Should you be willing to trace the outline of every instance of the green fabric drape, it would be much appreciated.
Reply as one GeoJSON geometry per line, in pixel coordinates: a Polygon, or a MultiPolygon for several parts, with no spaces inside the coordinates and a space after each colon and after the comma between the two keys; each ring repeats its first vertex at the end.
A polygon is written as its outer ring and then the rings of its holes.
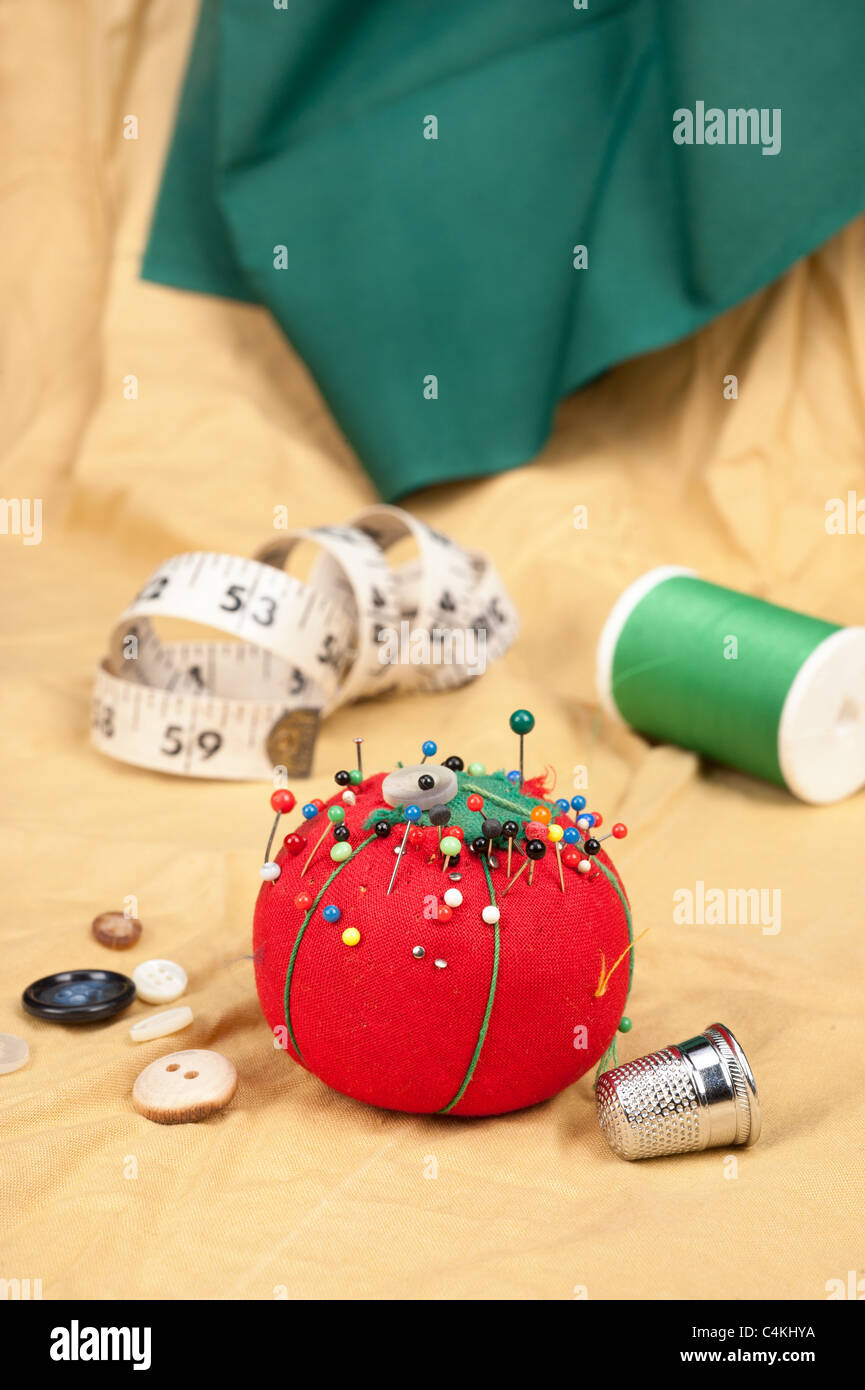
{"type": "Polygon", "coordinates": [[[303,357],[382,495],[391,500],[426,484],[496,472],[526,462],[544,443],[558,399],[618,361],[682,337],[767,283],[865,207],[865,122],[861,121],[865,6],[858,0],[815,6],[811,0],[589,0],[585,10],[554,0],[286,0],[204,0],[143,270],[148,280],[266,304],[303,357]],[[675,143],[674,111],[705,108],[781,110],[781,151],[763,155],[761,143],[675,143]],[[576,245],[587,247],[588,267],[574,269],[576,245]]]}

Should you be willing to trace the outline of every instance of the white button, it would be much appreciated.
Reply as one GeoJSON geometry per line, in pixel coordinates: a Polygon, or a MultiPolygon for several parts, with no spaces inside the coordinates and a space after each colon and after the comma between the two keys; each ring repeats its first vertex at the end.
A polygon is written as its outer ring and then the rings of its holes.
{"type": "Polygon", "coordinates": [[[186,973],[181,966],[169,960],[155,959],[140,963],[135,969],[132,976],[139,998],[147,1003],[171,1003],[185,992],[188,982],[186,973]]]}
{"type": "Polygon", "coordinates": [[[11,1073],[23,1067],[29,1060],[29,1046],[27,1042],[15,1035],[3,1033],[0,1036],[0,1074],[11,1073]]]}
{"type": "Polygon", "coordinates": [[[450,802],[457,795],[458,783],[456,775],[451,769],[435,763],[427,763],[397,769],[387,775],[382,783],[381,794],[386,803],[394,808],[409,804],[414,804],[425,810],[437,805],[450,802]],[[434,789],[424,791],[417,785],[421,776],[431,776],[434,781],[434,789]]]}
{"type": "Polygon", "coordinates": [[[173,1009],[165,1010],[138,1020],[130,1029],[130,1038],[136,1042],[142,1042],[168,1035],[188,1026],[193,1020],[193,1014],[190,1006],[180,1006],[173,1009]]]}

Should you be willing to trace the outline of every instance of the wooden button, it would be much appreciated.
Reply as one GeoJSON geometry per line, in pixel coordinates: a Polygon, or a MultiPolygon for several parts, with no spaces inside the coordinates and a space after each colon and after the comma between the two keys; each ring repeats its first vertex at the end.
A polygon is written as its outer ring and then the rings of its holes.
{"type": "Polygon", "coordinates": [[[29,1060],[29,1046],[26,1041],[12,1034],[0,1033],[0,1074],[11,1073],[23,1067],[29,1060]]]}
{"type": "Polygon", "coordinates": [[[132,976],[139,998],[146,1003],[157,1004],[165,1004],[173,1002],[185,992],[188,982],[186,973],[182,967],[173,961],[162,959],[154,959],[140,963],[135,969],[132,976]]]}
{"type": "Polygon", "coordinates": [[[136,1042],[143,1042],[169,1035],[186,1027],[193,1021],[193,1012],[189,1006],[180,1006],[176,1008],[162,1011],[140,1018],[130,1029],[130,1038],[136,1042]]]}
{"type": "Polygon", "coordinates": [[[97,916],[92,922],[92,935],[102,944],[113,949],[125,949],[135,944],[141,936],[142,924],[137,918],[129,917],[118,911],[109,911],[97,916]]]}
{"type": "Polygon", "coordinates": [[[234,1065],[221,1054],[210,1050],[193,1049],[169,1054],[148,1065],[137,1077],[133,1090],[133,1104],[138,1112],[155,1123],[170,1124],[197,1122],[223,1108],[231,1099],[237,1087],[237,1074],[234,1065]]]}

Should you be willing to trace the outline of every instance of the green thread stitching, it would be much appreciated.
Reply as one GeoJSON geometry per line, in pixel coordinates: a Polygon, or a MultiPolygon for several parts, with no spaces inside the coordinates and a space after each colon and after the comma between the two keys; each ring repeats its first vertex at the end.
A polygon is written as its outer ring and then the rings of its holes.
{"type": "MultiPolygon", "coordinates": [[[[474,1074],[486,1036],[496,990],[500,953],[500,937],[499,922],[496,921],[494,931],[494,958],[486,1008],[475,1049],[466,1074],[460,1087],[453,1099],[436,1113],[448,1114],[462,1098],[474,1074]]],[[[495,892],[486,860],[482,860],[492,905],[495,905],[495,892]]]]}
{"type": "Polygon", "coordinates": [[[287,971],[284,994],[284,1010],[288,1032],[298,1057],[303,1058],[292,1027],[290,1008],[290,989],[298,950],[307,927],[321,899],[333,881],[346,865],[352,861],[360,851],[378,838],[374,833],[359,844],[345,860],[340,863],[327,879],[316,896],[302,923],[292,950],[287,971]]]}
{"type": "MultiPolygon", "coordinates": [[[[633,947],[633,929],[632,918],[629,905],[616,876],[600,860],[596,859],[596,864],[603,872],[616,891],[622,904],[625,913],[630,945],[628,987],[626,997],[626,1004],[629,997],[633,980],[634,960],[635,951],[633,947]]],[[[610,1068],[608,1064],[610,1060],[613,1066],[617,1065],[617,1040],[615,1032],[613,1038],[598,1063],[593,1084],[596,1088],[599,1077],[610,1068]]]]}
{"type": "MultiPolygon", "coordinates": [[[[471,793],[477,793],[484,796],[485,801],[491,801],[511,811],[522,820],[530,820],[529,808],[533,805],[528,798],[524,798],[521,804],[508,799],[489,789],[470,782],[466,782],[461,785],[471,793]]],[[[548,806],[553,809],[552,804],[547,802],[548,806]]],[[[541,804],[536,799],[535,804],[541,804]]]]}
{"type": "Polygon", "coordinates": [[[622,905],[625,914],[629,940],[632,948],[629,954],[629,966],[628,989],[626,996],[626,1003],[630,993],[633,977],[634,962],[633,935],[633,929],[632,918],[629,904],[620,886],[617,876],[598,859],[594,862],[603,872],[616,891],[622,905]]]}

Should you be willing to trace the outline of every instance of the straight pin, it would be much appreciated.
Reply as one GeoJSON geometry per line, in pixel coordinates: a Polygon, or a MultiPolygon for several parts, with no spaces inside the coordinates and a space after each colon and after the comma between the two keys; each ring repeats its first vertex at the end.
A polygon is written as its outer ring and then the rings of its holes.
{"type": "Polygon", "coordinates": [[[599,843],[611,837],[619,839],[625,838],[627,834],[627,827],[621,823],[615,823],[608,833],[599,838],[599,843]]]}
{"type": "Polygon", "coordinates": [[[265,855],[265,862],[270,862],[270,853],[273,842],[281,817],[282,813],[278,811],[268,840],[265,855]]]}
{"type": "Polygon", "coordinates": [[[527,859],[514,876],[508,883],[503,891],[501,897],[505,896],[510,889],[532,861],[527,859]]]}
{"type": "Polygon", "coordinates": [[[565,888],[561,852],[561,842],[563,838],[564,832],[563,828],[559,825],[555,824],[551,824],[548,829],[548,838],[555,848],[561,892],[565,894],[565,888]]]}
{"type": "Polygon", "coordinates": [[[488,817],[483,820],[482,827],[482,834],[487,843],[487,858],[488,862],[492,858],[493,842],[501,836],[503,832],[503,827],[501,823],[497,818],[492,817],[488,817]]]}
{"type": "Polygon", "coordinates": [[[442,835],[442,826],[447,824],[450,818],[450,812],[447,805],[439,805],[431,808],[429,814],[430,821],[436,827],[438,835],[439,846],[441,845],[442,835]]]}
{"type": "Polygon", "coordinates": [[[360,780],[363,781],[363,774],[361,746],[364,740],[362,737],[357,737],[353,740],[356,746],[356,750],[357,770],[360,775],[360,780]]]}
{"type": "Polygon", "coordinates": [[[406,818],[406,828],[403,840],[400,846],[395,865],[387,891],[387,896],[391,893],[412,825],[417,823],[422,818],[422,812],[419,806],[412,804],[405,807],[404,813],[406,818]]]}
{"type": "Polygon", "coordinates": [[[330,829],[330,823],[327,823],[321,835],[315,845],[301,871],[300,877],[303,877],[307,871],[318,849],[323,842],[330,829]]]}
{"type": "Polygon", "coordinates": [[[327,823],[324,830],[315,845],[301,872],[300,877],[304,876],[317,851],[331,828],[335,828],[343,823],[345,819],[345,813],[341,806],[331,806],[327,813],[327,823]]]}
{"type": "Polygon", "coordinates": [[[444,860],[442,874],[446,872],[450,859],[458,855],[461,851],[462,847],[462,843],[457,836],[451,835],[444,835],[440,842],[440,849],[444,856],[444,860]]]}
{"type": "Polygon", "coordinates": [[[502,832],[507,839],[508,843],[507,876],[510,879],[511,871],[511,866],[514,841],[519,832],[519,826],[517,822],[513,820],[508,820],[502,823],[502,832]]]}
{"type": "Polygon", "coordinates": [[[519,787],[521,792],[524,784],[524,737],[534,729],[535,721],[533,714],[529,710],[521,709],[513,712],[509,720],[509,725],[512,731],[518,735],[519,739],[519,787]]]}
{"type": "Polygon", "coordinates": [[[293,793],[286,788],[278,788],[271,794],[270,804],[275,813],[275,820],[268,839],[265,855],[265,861],[260,870],[261,876],[267,881],[273,881],[280,876],[280,866],[270,859],[271,850],[276,832],[281,816],[292,810],[296,803],[296,799],[293,793]]]}
{"type": "Polygon", "coordinates": [[[532,886],[533,880],[533,872],[535,862],[543,858],[546,852],[546,843],[542,840],[538,838],[527,839],[526,846],[526,852],[527,860],[531,862],[531,867],[529,875],[529,885],[532,886]]]}

